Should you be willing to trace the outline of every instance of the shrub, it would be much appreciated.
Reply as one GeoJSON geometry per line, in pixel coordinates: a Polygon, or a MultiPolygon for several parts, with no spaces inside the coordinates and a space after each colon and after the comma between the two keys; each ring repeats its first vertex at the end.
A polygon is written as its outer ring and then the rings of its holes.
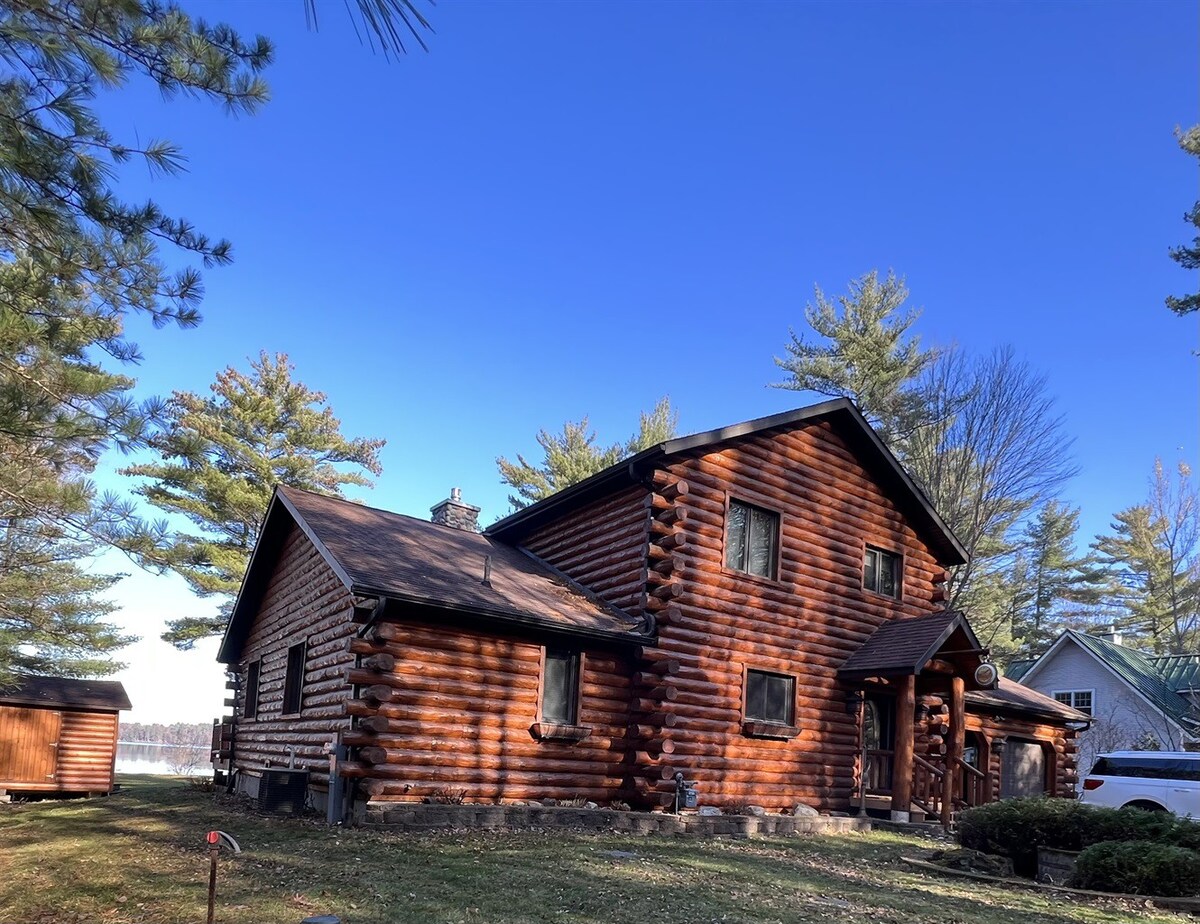
{"type": "Polygon", "coordinates": [[[1081,888],[1159,896],[1187,896],[1200,894],[1200,853],[1170,844],[1137,842],[1102,842],[1088,847],[1079,856],[1072,885],[1081,888]]]}
{"type": "Polygon", "coordinates": [[[1134,808],[1115,809],[1089,806],[1067,799],[1036,797],[1007,800],[971,809],[963,813],[959,820],[958,835],[962,847],[1003,855],[1011,859],[1017,873],[1027,877],[1036,873],[1038,847],[1076,851],[1104,842],[1159,842],[1185,848],[1200,849],[1200,824],[1162,812],[1152,812],[1134,808]]]}
{"type": "Polygon", "coordinates": [[[430,804],[451,804],[456,805],[464,803],[467,793],[467,789],[456,789],[447,787],[443,787],[434,790],[424,801],[430,804]]]}

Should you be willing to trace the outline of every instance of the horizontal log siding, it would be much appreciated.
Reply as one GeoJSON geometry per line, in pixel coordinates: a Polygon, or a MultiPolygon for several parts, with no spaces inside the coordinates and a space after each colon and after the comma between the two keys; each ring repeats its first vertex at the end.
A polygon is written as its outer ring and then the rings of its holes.
{"type": "Polygon", "coordinates": [[[727,448],[670,464],[668,475],[687,482],[690,490],[675,502],[687,512],[682,524],[684,567],[671,573],[682,585],[678,615],[659,627],[659,652],[680,659],[681,671],[669,681],[679,695],[667,706],[679,719],[670,736],[676,747],[660,776],[676,768],[698,782],[702,803],[727,806],[748,802],[786,811],[799,801],[827,810],[846,810],[852,787],[857,737],[855,720],[845,712],[845,690],[837,682],[836,668],[886,620],[933,611],[933,578],[943,570],[935,555],[841,439],[826,426],[816,425],[788,433],[762,434],[727,448]],[[780,512],[781,532],[778,580],[767,580],[725,569],[723,555],[727,495],[780,512]],[[797,676],[796,737],[785,741],[748,737],[743,732],[743,684],[746,669],[763,669],[797,676]],[[864,545],[869,544],[903,554],[903,599],[892,600],[862,589],[864,545]]]}
{"type": "Polygon", "coordinates": [[[106,793],[112,790],[116,746],[118,717],[117,713],[0,707],[0,747],[26,750],[29,755],[28,767],[38,766],[40,779],[32,779],[29,773],[19,774],[19,779],[7,780],[0,778],[0,788],[33,792],[106,793]],[[29,721],[30,716],[45,717],[47,721],[29,721]],[[47,772],[53,767],[54,777],[49,779],[47,772]],[[57,726],[52,738],[46,735],[57,726]],[[56,712],[60,718],[56,721],[52,718],[56,712]]]}
{"type": "Polygon", "coordinates": [[[643,503],[648,491],[640,487],[633,487],[587,506],[531,534],[521,543],[530,551],[613,605],[634,613],[641,611],[644,590],[648,513],[643,503]]]}
{"type": "Polygon", "coordinates": [[[535,740],[530,727],[538,721],[542,646],[529,640],[406,621],[380,625],[380,641],[371,650],[393,655],[396,665],[389,671],[355,671],[355,678],[389,688],[391,700],[377,705],[358,700],[350,707],[357,716],[383,716],[389,721],[386,733],[354,733],[355,743],[386,749],[387,762],[370,765],[352,756],[347,773],[363,779],[372,799],[418,801],[440,789],[463,789],[468,802],[503,800],[586,797],[601,803],[617,798],[627,780],[624,740],[628,721],[628,657],[614,652],[583,651],[578,724],[591,729],[588,738],[574,743],[535,740]]]}
{"type": "Polygon", "coordinates": [[[328,778],[327,744],[341,731],[348,730],[350,721],[344,710],[351,692],[344,675],[355,659],[348,649],[354,627],[351,621],[352,601],[348,592],[301,529],[292,526],[244,645],[240,667],[244,684],[248,662],[262,658],[256,718],[244,719],[244,689],[238,694],[235,711],[236,731],[234,750],[235,767],[255,775],[269,762],[275,766],[287,766],[290,748],[295,749],[296,765],[310,769],[312,782],[326,786],[328,778]],[[300,714],[281,715],[288,648],[301,642],[308,644],[300,714]]]}
{"type": "MultiPolygon", "coordinates": [[[[1021,740],[1038,742],[1053,752],[1053,786],[1050,791],[1051,795],[1074,798],[1077,778],[1076,760],[1077,746],[1077,733],[1065,727],[1016,718],[968,711],[966,717],[966,731],[980,733],[988,743],[989,765],[986,771],[990,777],[993,799],[998,800],[1001,792],[1002,755],[997,752],[995,745],[998,740],[1021,740]]],[[[1047,768],[1051,767],[1051,761],[1047,759],[1047,768]]]]}

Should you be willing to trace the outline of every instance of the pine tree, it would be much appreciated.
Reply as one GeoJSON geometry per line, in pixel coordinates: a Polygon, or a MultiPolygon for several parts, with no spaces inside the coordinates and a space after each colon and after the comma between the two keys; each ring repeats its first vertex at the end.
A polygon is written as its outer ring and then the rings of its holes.
{"type": "Polygon", "coordinates": [[[82,567],[98,540],[155,540],[133,517],[130,503],[97,494],[87,479],[103,451],[141,446],[162,405],[131,399],[132,379],[119,371],[140,354],[125,332],[130,314],[145,314],[155,323],[196,324],[201,277],[194,266],[168,271],[167,260],[219,265],[231,258],[228,242],[214,241],[151,202],[123,202],[114,186],[119,166],[139,157],[153,173],[172,174],[183,165],[179,150],[164,140],[131,145],[113,136],[95,114],[93,99],[138,77],[154,81],[166,95],[183,94],[215,100],[234,111],[251,112],[267,97],[259,72],[272,55],[264,38],[246,44],[229,27],[193,21],[176,6],[137,0],[8,0],[0,4],[0,329],[0,600],[4,601],[0,669],[100,673],[105,659],[126,640],[102,619],[109,610],[101,594],[113,580],[82,567]]]}
{"type": "Polygon", "coordinates": [[[1191,479],[1191,470],[1185,463],[1180,463],[1173,483],[1161,461],[1156,459],[1148,500],[1116,513],[1109,534],[1097,537],[1094,547],[1113,575],[1116,597],[1127,611],[1121,627],[1160,653],[1194,653],[1200,645],[1200,497],[1191,479]]]}
{"type": "Polygon", "coordinates": [[[223,632],[232,600],[244,574],[274,487],[279,484],[341,497],[345,485],[370,486],[372,481],[362,470],[375,476],[382,472],[378,457],[384,440],[344,437],[325,396],[292,379],[293,368],[286,355],[261,353],[247,374],[230,367],[218,374],[209,396],[177,391],[169,404],[169,426],[149,442],[161,460],[127,467],[122,474],[151,479],[135,491],[160,510],[186,518],[197,531],[177,531],[168,542],[136,550],[144,563],[179,573],[200,596],[219,595],[228,600],[221,614],[213,619],[191,617],[169,622],[164,639],[186,650],[198,639],[223,632]]]}
{"type": "MultiPolygon", "coordinates": [[[[1170,257],[1186,270],[1193,272],[1200,268],[1200,233],[1189,243],[1170,249],[1170,257]]],[[[1166,300],[1167,307],[1176,313],[1182,315],[1197,311],[1200,307],[1200,291],[1182,297],[1168,296],[1166,300]]],[[[1189,155],[1200,158],[1200,125],[1196,125],[1184,132],[1177,132],[1178,143],[1183,151],[1189,155]]],[[[1184,220],[1200,232],[1200,200],[1184,215],[1184,220]]]]}
{"type": "Polygon", "coordinates": [[[1022,554],[1014,571],[1014,585],[1020,589],[1014,614],[1016,637],[1020,639],[1024,656],[1040,655],[1064,629],[1082,626],[1086,613],[1101,600],[1105,587],[1105,576],[1091,555],[1077,555],[1074,543],[1080,511],[1052,500],[1041,507],[1037,515],[1025,528],[1022,554]]]}
{"type": "Polygon", "coordinates": [[[597,445],[595,432],[589,430],[589,420],[586,416],[577,422],[566,421],[560,433],[553,434],[543,429],[535,437],[544,452],[541,465],[534,465],[518,453],[516,463],[500,456],[496,461],[502,481],[517,492],[508,496],[513,510],[518,510],[588,478],[623,459],[675,436],[679,415],[672,407],[668,397],[662,397],[651,411],[641,413],[638,431],[625,443],[604,447],[597,445]]]}
{"type": "Polygon", "coordinates": [[[910,332],[921,312],[904,307],[909,295],[905,282],[891,271],[881,284],[877,271],[873,271],[849,283],[848,292],[832,303],[818,286],[815,290],[815,301],[804,308],[807,324],[821,340],[815,341],[791,330],[791,341],[784,346],[788,356],[774,361],[792,377],[774,387],[813,392],[833,397],[850,396],[889,446],[902,446],[906,438],[926,420],[927,404],[918,387],[920,376],[933,360],[936,352],[922,349],[918,337],[910,332]]]}

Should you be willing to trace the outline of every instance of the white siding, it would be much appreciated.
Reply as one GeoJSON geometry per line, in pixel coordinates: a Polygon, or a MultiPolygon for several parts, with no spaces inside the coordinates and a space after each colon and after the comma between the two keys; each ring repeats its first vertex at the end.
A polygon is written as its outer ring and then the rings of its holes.
{"type": "Polygon", "coordinates": [[[1031,680],[1023,679],[1021,683],[1047,695],[1066,690],[1093,690],[1093,726],[1080,736],[1078,764],[1081,776],[1089,771],[1096,755],[1108,751],[1129,748],[1146,735],[1152,735],[1163,749],[1179,749],[1182,745],[1178,728],[1106,667],[1069,638],[1040,667],[1031,680]]]}

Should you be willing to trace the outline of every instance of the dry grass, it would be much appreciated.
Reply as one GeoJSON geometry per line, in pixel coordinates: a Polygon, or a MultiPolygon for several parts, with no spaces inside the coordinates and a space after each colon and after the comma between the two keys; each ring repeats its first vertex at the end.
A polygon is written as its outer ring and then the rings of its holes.
{"type": "Polygon", "coordinates": [[[124,792],[106,799],[0,807],[0,922],[182,924],[204,921],[207,867],[204,833],[214,827],[234,833],[246,852],[221,864],[217,920],[231,924],[295,924],[310,914],[335,913],[347,924],[471,923],[524,924],[571,921],[575,924],[706,924],[710,922],[893,922],[899,924],[1116,924],[1134,917],[1148,924],[1181,924],[1192,919],[1112,901],[1081,903],[1031,891],[1001,889],[924,875],[899,864],[899,857],[927,851],[928,843],[887,834],[743,841],[487,832],[413,836],[328,828],[313,821],[267,818],[249,811],[245,803],[207,794],[178,781],[127,778],[124,792]],[[634,859],[608,856],[614,850],[635,852],[634,859]]]}

